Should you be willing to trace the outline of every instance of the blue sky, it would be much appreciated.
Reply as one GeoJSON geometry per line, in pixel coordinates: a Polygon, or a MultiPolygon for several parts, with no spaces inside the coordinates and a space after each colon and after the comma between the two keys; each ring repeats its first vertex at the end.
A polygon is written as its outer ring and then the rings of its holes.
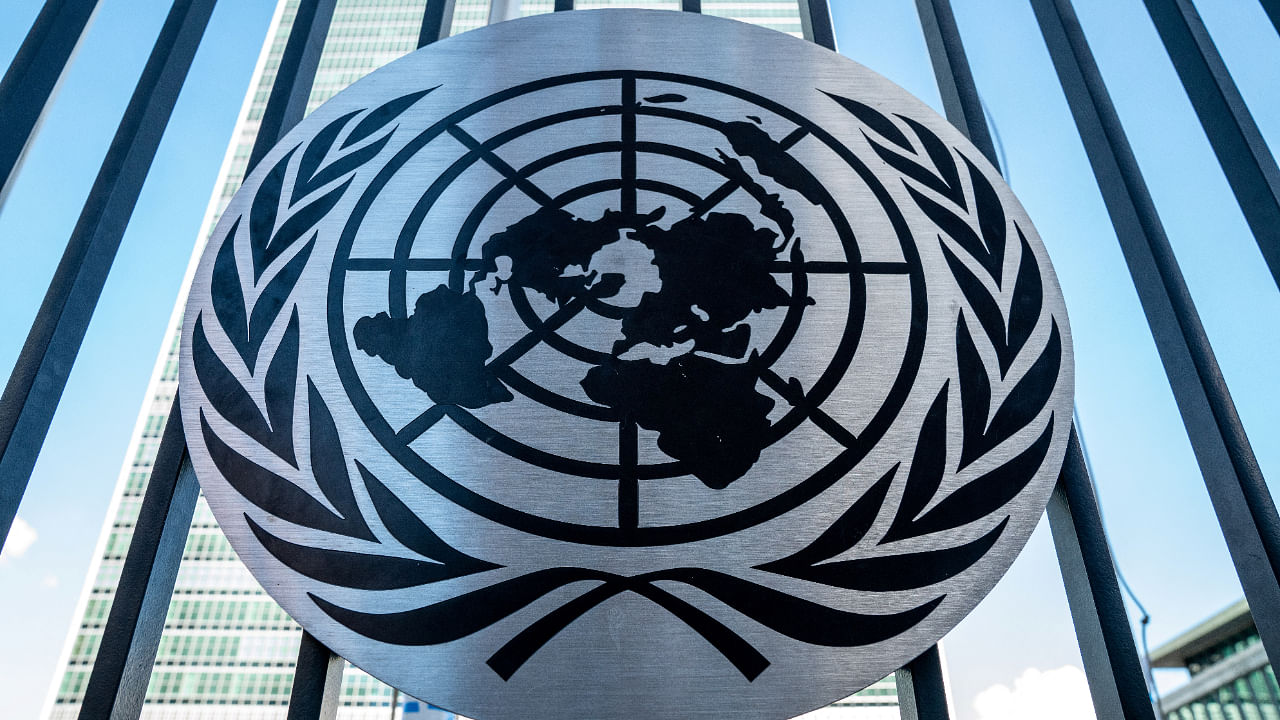
{"type": "MultiPolygon", "coordinates": [[[[1044,238],[1064,288],[1075,338],[1078,406],[1118,561],[1152,616],[1150,636],[1154,646],[1239,598],[1239,587],[1106,213],[1030,10],[1025,0],[956,0],[957,14],[981,92],[1003,143],[1011,182],[1044,238]]],[[[52,676],[174,299],[271,13],[267,0],[222,0],[141,197],[20,513],[29,529],[25,552],[0,559],[0,691],[9,718],[34,717],[52,676]]],[[[1272,367],[1280,352],[1280,295],[1265,266],[1140,0],[1078,0],[1077,6],[1266,476],[1280,478],[1280,396],[1272,367]]],[[[167,8],[162,0],[109,0],[104,2],[0,216],[0,368],[11,368],[167,8]]],[[[982,714],[974,699],[995,685],[1013,687],[1029,668],[1047,672],[1080,662],[1047,526],[1043,525],[1000,586],[944,641],[959,720],[997,720],[1000,692],[986,694],[982,714]]],[[[939,101],[912,3],[832,0],[840,50],[938,107],[939,101]]],[[[1274,92],[1280,40],[1255,0],[1202,0],[1198,5],[1271,147],[1280,147],[1280,96],[1274,92]]],[[[7,0],[0,8],[0,63],[8,64],[39,8],[39,0],[7,0]]],[[[1043,696],[1055,680],[1016,686],[1043,696]]],[[[1056,687],[1078,692],[1070,673],[1058,673],[1056,687]]]]}

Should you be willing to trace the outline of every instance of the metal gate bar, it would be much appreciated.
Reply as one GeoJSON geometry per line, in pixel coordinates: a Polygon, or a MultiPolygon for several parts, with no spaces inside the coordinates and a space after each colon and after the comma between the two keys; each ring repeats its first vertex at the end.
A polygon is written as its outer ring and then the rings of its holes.
{"type": "Polygon", "coordinates": [[[1145,0],[1145,4],[1213,148],[1221,166],[1275,281],[1280,286],[1280,169],[1194,5],[1188,0],[1145,0]]]}
{"type": "Polygon", "coordinates": [[[0,207],[2,207],[18,168],[60,81],[97,7],[97,0],[47,0],[0,82],[0,117],[5,118],[0,130],[0,207]]]}
{"type": "Polygon", "coordinates": [[[455,0],[428,0],[425,9],[417,46],[420,48],[448,36],[451,28],[455,4],[455,0]]]}
{"type": "Polygon", "coordinates": [[[984,111],[955,17],[949,0],[916,0],[917,10],[946,117],[952,124],[959,128],[990,162],[1003,173],[984,111]]]}
{"type": "MultiPolygon", "coordinates": [[[[340,701],[340,693],[345,661],[331,651],[305,629],[302,634],[286,720],[334,720],[340,701]]],[[[392,711],[393,718],[395,710],[393,706],[392,711]]]]}
{"type": "Polygon", "coordinates": [[[1278,33],[1280,33],[1280,0],[1259,0],[1262,6],[1278,33]]]}
{"type": "MultiPolygon", "coordinates": [[[[1280,523],[1148,193],[1069,0],[1031,0],[1122,245],[1263,640],[1273,650],[1280,638],[1280,523]]],[[[0,405],[0,537],[7,533],[121,236],[215,0],[176,0],[136,89],[0,405]]],[[[81,710],[81,718],[136,718],[140,712],[199,489],[185,451],[176,398],[152,473],[81,710]]],[[[1087,471],[1074,432],[1066,464],[1048,509],[1098,717],[1149,718],[1153,716],[1087,471]]],[[[251,157],[251,166],[302,116],[332,14],[335,0],[302,0],[251,157]]],[[[984,154],[992,155],[991,140],[948,0],[917,0],[948,116],[969,133],[984,154]]],[[[289,718],[331,718],[337,706],[343,662],[307,633],[303,633],[289,718]]],[[[933,648],[901,671],[903,708],[915,720],[947,718],[939,653],[933,648]]],[[[807,38],[834,50],[834,37],[827,0],[799,0],[807,38]]],[[[448,34],[453,0],[429,0],[424,18],[421,45],[448,34]]],[[[1280,0],[1261,0],[1274,22],[1280,14],[1280,0]]],[[[700,0],[682,0],[682,10],[699,12],[700,0]]],[[[84,30],[55,31],[59,44],[84,30]]],[[[555,10],[572,10],[572,0],[556,0],[555,10]]],[[[1185,0],[1147,0],[1150,7],[1185,0]]]]}
{"type": "Polygon", "coordinates": [[[144,497],[78,716],[85,720],[104,718],[120,719],[137,718],[142,708],[199,493],[199,485],[187,454],[176,396],[144,497]]]}
{"type": "MultiPolygon", "coordinates": [[[[198,483],[187,453],[182,429],[179,400],[175,397],[166,424],[110,613],[79,715],[83,720],[135,720],[141,712],[199,491],[198,483]]],[[[330,25],[335,0],[301,0],[246,170],[246,176],[269,149],[302,118],[318,64],[318,57],[330,25]]],[[[311,681],[310,659],[305,646],[298,659],[305,689],[311,681]]],[[[336,684],[340,685],[343,662],[337,661],[336,684]]],[[[325,671],[323,685],[333,673],[325,671]]],[[[301,689],[304,697],[310,698],[309,690],[301,689]]]]}
{"type": "Polygon", "coordinates": [[[1078,435],[1079,429],[1074,423],[1063,468],[1047,507],[1055,548],[1061,570],[1093,704],[1098,718],[1124,718],[1128,720],[1154,720],[1155,713],[1114,567],[1111,552],[1102,523],[1094,486],[1090,479],[1078,435]]]}
{"type": "Polygon", "coordinates": [[[896,672],[896,682],[900,711],[902,720],[950,720],[947,698],[944,672],[942,666],[939,647],[935,644],[923,654],[896,672]]]}
{"type": "Polygon", "coordinates": [[[337,0],[303,0],[298,7],[271,91],[261,119],[245,172],[246,177],[286,133],[304,118],[308,101],[337,0]],[[281,76],[289,78],[282,83],[281,76]]]}
{"type": "Polygon", "coordinates": [[[136,86],[0,400],[0,548],[8,534],[122,238],[216,0],[175,0],[136,86]]]}
{"type": "Polygon", "coordinates": [[[801,19],[802,30],[804,38],[835,52],[836,44],[831,15],[827,0],[798,0],[801,19]]]}
{"type": "Polygon", "coordinates": [[[1280,518],[1266,486],[1155,207],[1075,13],[1069,0],[1030,0],[1101,191],[1162,360],[1222,530],[1265,646],[1272,657],[1280,657],[1280,518]]]}
{"type": "MultiPolygon", "coordinates": [[[[1068,450],[1068,455],[1047,510],[1066,592],[1096,714],[1098,718],[1154,719],[1149,694],[1119,586],[1116,570],[1106,541],[1094,489],[1079,447],[1078,428],[1073,425],[1068,450]]],[[[948,120],[962,130],[993,165],[1001,167],[963,43],[949,0],[917,0],[917,6],[948,120]]],[[[915,672],[910,679],[919,682],[915,672]]]]}

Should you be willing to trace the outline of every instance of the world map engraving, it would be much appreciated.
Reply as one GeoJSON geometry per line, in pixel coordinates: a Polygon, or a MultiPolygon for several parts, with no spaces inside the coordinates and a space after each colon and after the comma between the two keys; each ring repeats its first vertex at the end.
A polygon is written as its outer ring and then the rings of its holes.
{"type": "MultiPolygon", "coordinates": [[[[709,487],[722,489],[749,471],[768,441],[773,399],[757,390],[759,353],[748,352],[752,327],[745,321],[753,314],[792,304],[791,293],[775,280],[771,265],[788,251],[793,260],[802,260],[798,238],[791,237],[790,213],[778,202],[769,206],[788,238],[735,213],[692,214],[665,228],[657,224],[667,213],[665,206],[643,215],[607,209],[599,219],[584,220],[561,208],[541,208],[494,235],[482,247],[483,265],[463,292],[442,285],[420,296],[409,318],[392,318],[385,312],[358,319],[353,332],[357,348],[388,363],[436,402],[474,408],[511,400],[514,396],[484,365],[493,352],[479,291],[502,294],[504,286],[514,285],[537,292],[560,307],[609,301],[621,321],[621,336],[614,341],[608,360],[590,369],[580,383],[589,398],[658,433],[658,446],[709,487]]],[[[738,141],[743,149],[765,146],[738,141]]]]}

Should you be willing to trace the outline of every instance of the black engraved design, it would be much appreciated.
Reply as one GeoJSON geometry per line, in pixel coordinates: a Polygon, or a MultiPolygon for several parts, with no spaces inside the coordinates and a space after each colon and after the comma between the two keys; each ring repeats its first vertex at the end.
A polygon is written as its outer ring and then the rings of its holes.
{"type": "MultiPolygon", "coordinates": [[[[446,131],[470,148],[469,161],[486,161],[541,204],[541,209],[490,239],[479,264],[465,258],[479,220],[468,219],[453,257],[439,263],[451,281],[420,296],[413,314],[403,305],[407,246],[393,259],[390,310],[354,322],[356,347],[384,359],[429,395],[433,405],[384,444],[418,478],[453,502],[512,527],[570,542],[625,546],[674,544],[733,532],[793,509],[842,479],[880,439],[909,394],[922,351],[926,309],[918,255],[901,214],[869,169],[821,128],[800,123],[790,139],[776,142],[753,123],[717,121],[671,107],[686,97],[671,93],[635,101],[635,78],[650,77],[735,93],[786,117],[786,108],[714,82],[655,73],[609,72],[547,79],[536,88],[588,78],[620,78],[625,99],[612,109],[624,118],[622,189],[643,187],[690,201],[691,215],[665,231],[635,212],[635,200],[593,222],[577,219],[562,209],[578,190],[553,199],[529,184],[530,168],[504,168],[488,143],[467,137],[455,123],[476,107],[459,110],[410,143],[400,158],[446,131]],[[566,277],[563,270],[618,239],[619,230],[651,248],[673,291],[619,311],[627,332],[609,354],[595,354],[582,386],[600,406],[563,406],[620,426],[620,462],[611,468],[534,456],[564,472],[620,481],[619,528],[562,524],[498,505],[453,482],[425,463],[395,452],[444,416],[508,454],[528,458],[531,450],[490,429],[467,410],[512,398],[511,390],[556,405],[510,366],[537,342],[582,355],[555,332],[570,318],[617,295],[627,278],[589,273],[566,277]],[[771,369],[808,304],[806,275],[819,272],[848,274],[855,303],[864,303],[863,273],[907,273],[912,291],[913,332],[888,400],[857,437],[821,410],[822,403],[847,368],[862,326],[852,317],[827,372],[810,388],[771,369]],[[845,448],[833,462],[768,502],[713,521],[640,529],[635,522],[635,482],[690,472],[711,487],[725,487],[743,474],[763,448],[808,419],[845,448]],[[637,141],[625,115],[645,112],[714,127],[761,171],[831,213],[849,254],[847,263],[806,263],[787,209],[750,177],[736,158],[694,159],[683,149],[637,141]],[[863,263],[830,195],[786,151],[803,135],[814,135],[850,165],[884,205],[907,262],[883,268],[863,263]],[[517,307],[526,289],[542,294],[559,306],[549,318],[526,318],[531,333],[493,358],[483,309],[474,295],[501,255],[519,261],[493,291],[506,287],[517,307]],[[766,308],[787,312],[776,339],[744,363],[729,365],[690,352],[664,364],[621,357],[641,342],[661,346],[691,340],[695,347],[735,359],[747,354],[737,322],[766,308]],[[632,154],[642,148],[711,163],[731,187],[701,199],[636,175],[632,154]],[[711,212],[720,195],[745,188],[783,233],[758,229],[743,217],[711,212]],[[646,469],[636,465],[636,426],[660,430],[659,446],[678,462],[646,469]],[[738,259],[724,286],[699,287],[698,269],[727,255],[722,239],[732,234],[738,259]],[[767,422],[773,401],[754,389],[762,382],[793,407],[780,421],[767,422]],[[773,277],[779,272],[791,276],[789,293],[773,277]],[[655,402],[653,388],[678,403],[655,402]],[[430,342],[445,337],[448,357],[430,342]],[[715,404],[717,417],[698,415],[715,404]],[[703,314],[681,315],[695,304],[703,314]]],[[[333,416],[311,378],[298,378],[299,321],[289,297],[311,257],[315,225],[338,204],[356,172],[382,151],[396,129],[369,141],[429,90],[340,118],[276,163],[257,190],[247,217],[233,221],[216,258],[212,276],[213,314],[196,318],[190,350],[198,379],[218,416],[294,469],[308,465],[323,503],[288,477],[242,455],[216,433],[201,408],[200,434],[214,464],[235,491],[273,520],[243,517],[258,542],[287,568],[325,584],[368,591],[410,588],[498,570],[502,566],[451,547],[358,459],[351,460],[361,481],[354,483],[333,416]],[[286,541],[273,528],[286,524],[349,538],[344,551],[286,541]],[[244,367],[231,367],[216,353],[206,322],[224,332],[244,367]],[[306,463],[299,463],[292,426],[301,406],[309,424],[306,463]],[[356,491],[366,495],[388,537],[380,537],[361,514],[356,491]],[[265,372],[261,407],[243,380],[265,372]],[[299,148],[292,197],[282,204],[282,187],[299,148]],[[333,159],[329,157],[346,127],[360,115],[333,159]],[[235,248],[246,241],[249,261],[244,268],[235,248]],[[272,352],[266,341],[284,323],[272,352]]],[[[968,305],[956,314],[957,389],[944,383],[926,415],[906,478],[895,465],[803,550],[754,568],[825,586],[868,592],[925,589],[964,572],[992,550],[1011,520],[999,510],[1020,493],[1045,462],[1055,421],[1051,413],[1033,442],[1012,458],[938,499],[944,481],[1037,422],[1059,380],[1063,348],[1054,319],[1043,347],[1032,347],[1031,337],[1045,314],[1039,268],[1020,227],[1007,221],[998,196],[973,163],[960,155],[976,207],[970,215],[955,152],[921,124],[832,95],[877,137],[866,136],[875,152],[902,175],[907,192],[937,226],[943,254],[968,305]],[[930,551],[882,554],[861,552],[930,534],[969,529],[976,523],[991,525],[974,540],[936,543],[930,551]],[[1011,307],[1005,312],[990,290],[1006,281],[1007,223],[1019,239],[1011,307]],[[958,466],[947,464],[947,406],[958,394],[963,433],[958,466]],[[868,537],[895,483],[903,495],[883,536],[868,537]],[[992,381],[1014,385],[991,412],[992,381]],[[988,371],[977,343],[990,343],[999,369],[988,371]]],[[[632,592],[665,609],[712,645],[750,682],[770,663],[718,613],[716,618],[656,583],[688,585],[754,622],[801,643],[851,648],[881,642],[917,626],[945,600],[943,593],[905,611],[873,615],[843,611],[716,569],[679,567],[629,576],[590,568],[553,567],[516,575],[416,609],[388,614],[362,612],[311,593],[315,606],[356,634],[394,645],[451,643],[500,622],[561,588],[580,585],[582,592],[512,635],[487,661],[496,674],[508,680],[540,649],[589,610],[621,593],[632,592]]],[[[335,354],[343,371],[342,269],[335,265],[329,290],[335,354]]],[[[337,253],[343,260],[376,187],[358,200],[337,253]]],[[[428,208],[442,190],[432,187],[420,203],[428,208]]],[[[381,417],[360,411],[376,435],[381,417]]],[[[359,387],[347,365],[347,391],[359,387]]]]}
{"type": "MultiPolygon", "coordinates": [[[[691,76],[639,71],[600,71],[548,78],[501,91],[453,112],[406,143],[355,204],[338,247],[330,280],[330,340],[340,376],[356,411],[379,442],[405,468],[438,493],[466,509],[519,530],[576,543],[623,546],[670,544],[723,535],[777,517],[828,489],[863,458],[891,426],[911,391],[923,352],[927,310],[923,273],[908,225],[873,171],[830,133],[787,107],[739,88],[691,76]],[[529,334],[490,359],[485,367],[508,389],[559,412],[614,425],[620,445],[616,464],[571,458],[538,449],[486,423],[478,408],[434,400],[416,419],[393,427],[364,388],[347,343],[343,299],[350,272],[387,271],[387,318],[409,318],[408,274],[412,270],[448,270],[448,287],[456,293],[504,292],[529,334]],[[567,523],[494,501],[440,472],[411,445],[444,417],[499,452],[552,472],[618,483],[617,525],[567,523]],[[683,524],[642,526],[637,522],[639,489],[645,483],[692,474],[712,488],[727,486],[754,464],[760,453],[808,420],[818,425],[845,449],[778,497],[717,517],[683,524]],[[697,361],[704,377],[724,371],[719,386],[759,395],[760,402],[729,406],[750,413],[742,419],[727,410],[716,414],[703,438],[677,436],[691,424],[671,421],[680,409],[646,409],[647,426],[636,408],[608,402],[628,395],[605,387],[623,363],[640,362],[627,352],[641,343],[663,348],[683,342],[702,346],[692,352],[726,358],[715,367],[697,361]],[[881,273],[904,274],[909,285],[911,320],[906,352],[881,406],[860,433],[853,434],[828,418],[820,407],[841,382],[857,349],[865,317],[867,276],[881,273]],[[788,152],[808,137],[831,149],[864,181],[889,218],[905,261],[863,265],[850,223],[829,191],[788,152]],[[440,137],[452,137],[469,150],[426,187],[401,229],[392,258],[350,257],[355,237],[381,190],[409,159],[440,137]],[[795,337],[812,302],[807,288],[813,273],[848,279],[849,315],[835,337],[828,364],[808,387],[772,369],[795,337]],[[604,80],[618,82],[619,104],[564,110],[524,122],[484,140],[459,127],[464,119],[502,102],[548,88],[604,80]],[[503,176],[462,221],[449,257],[413,257],[413,245],[449,186],[473,165],[487,165],[503,176]],[[615,295],[626,292],[628,278],[569,271],[619,239],[619,231],[650,248],[663,272],[662,292],[646,294],[638,307],[619,304],[615,295]],[[622,140],[589,143],[552,152],[515,169],[499,157],[502,146],[536,130],[577,119],[619,116],[622,140]],[[668,93],[640,102],[635,91],[639,80],[681,84],[747,101],[793,124],[794,129],[777,140],[758,126],[759,119],[725,120],[683,109],[686,96],[668,93]],[[591,403],[555,392],[523,375],[514,363],[539,345],[601,369],[582,381],[595,393],[591,403]],[[817,205],[839,241],[845,261],[806,260],[790,209],[758,179],[761,175],[817,205]],[[620,157],[618,178],[589,181],[551,197],[529,178],[562,162],[604,154],[620,157]],[[705,197],[636,173],[635,155],[660,155],[720,174],[724,183],[705,197]],[[718,133],[725,139],[715,158],[684,147],[635,137],[632,116],[678,121],[718,133]],[[591,348],[572,342],[558,331],[583,311],[627,321],[627,331],[611,349],[591,348]],[[748,385],[731,366],[755,322],[747,314],[775,310],[782,319],[764,346],[744,359],[757,381],[748,385]],[[476,235],[489,213],[508,192],[525,194],[539,209],[486,239],[476,235]],[[636,194],[641,190],[671,197],[666,216],[686,203],[689,214],[665,230],[656,224],[663,214],[636,214],[636,194]],[[738,190],[754,200],[776,231],[715,208],[738,190]],[[617,193],[620,205],[596,218],[575,218],[564,206],[599,193],[617,193]],[[638,463],[637,427],[656,431],[671,461],[638,463]],[[790,405],[782,417],[768,424],[766,386],[790,405]],[[551,316],[538,316],[530,299],[538,294],[558,304],[551,316]],[[499,257],[510,261],[510,277],[493,273],[499,257]],[[723,247],[732,241],[734,263],[723,262],[723,247]],[[716,468],[697,457],[729,460],[716,468]]],[[[670,373],[646,373],[656,383],[670,373]]]]}
{"type": "MultiPolygon", "coordinates": [[[[937,241],[961,291],[998,360],[997,380],[1007,380],[1008,371],[1023,352],[1042,314],[1043,290],[1035,257],[1018,223],[1007,223],[1002,203],[988,180],[969,158],[960,153],[973,194],[978,230],[973,229],[953,152],[928,128],[909,118],[898,116],[920,143],[932,167],[926,164],[895,120],[853,99],[830,96],[881,138],[899,147],[895,150],[864,132],[867,141],[883,160],[904,175],[904,188],[942,232],[937,241]],[[1007,224],[1013,224],[1020,246],[1010,309],[1005,314],[983,280],[966,264],[950,241],[981,267],[997,291],[1004,285],[1007,224]],[[919,189],[913,181],[952,202],[946,206],[919,189]]],[[[963,435],[959,463],[953,470],[947,463],[949,383],[943,385],[923,421],[901,498],[888,529],[876,544],[885,545],[988,521],[1025,488],[1046,460],[1055,421],[1051,412],[1034,442],[1019,454],[938,499],[938,493],[947,474],[962,470],[1031,424],[1042,414],[1059,379],[1063,351],[1059,330],[1053,317],[1045,345],[992,414],[992,377],[983,361],[963,309],[957,314],[956,349],[963,435]]],[[[796,554],[761,565],[757,569],[844,588],[872,591],[906,590],[934,585],[971,567],[994,546],[1011,520],[1008,514],[980,538],[962,544],[926,551],[832,561],[861,543],[876,521],[899,466],[895,465],[825,532],[796,554]]]]}

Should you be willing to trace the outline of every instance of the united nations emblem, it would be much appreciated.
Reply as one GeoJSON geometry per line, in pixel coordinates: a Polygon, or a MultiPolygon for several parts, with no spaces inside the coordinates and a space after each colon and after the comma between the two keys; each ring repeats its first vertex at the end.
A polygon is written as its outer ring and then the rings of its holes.
{"type": "Polygon", "coordinates": [[[267,155],[226,209],[197,270],[183,327],[181,399],[190,452],[210,505],[243,561],[294,618],[343,657],[410,694],[476,718],[682,716],[787,717],[829,703],[881,678],[929,647],[971,610],[1006,570],[1038,521],[1064,456],[1073,407],[1070,339],[1061,295],[1035,230],[1006,184],[959,132],[896,85],[811,43],[731,21],[666,11],[567,12],[500,24],[443,41],[375,72],[317,110],[267,155]]]}

